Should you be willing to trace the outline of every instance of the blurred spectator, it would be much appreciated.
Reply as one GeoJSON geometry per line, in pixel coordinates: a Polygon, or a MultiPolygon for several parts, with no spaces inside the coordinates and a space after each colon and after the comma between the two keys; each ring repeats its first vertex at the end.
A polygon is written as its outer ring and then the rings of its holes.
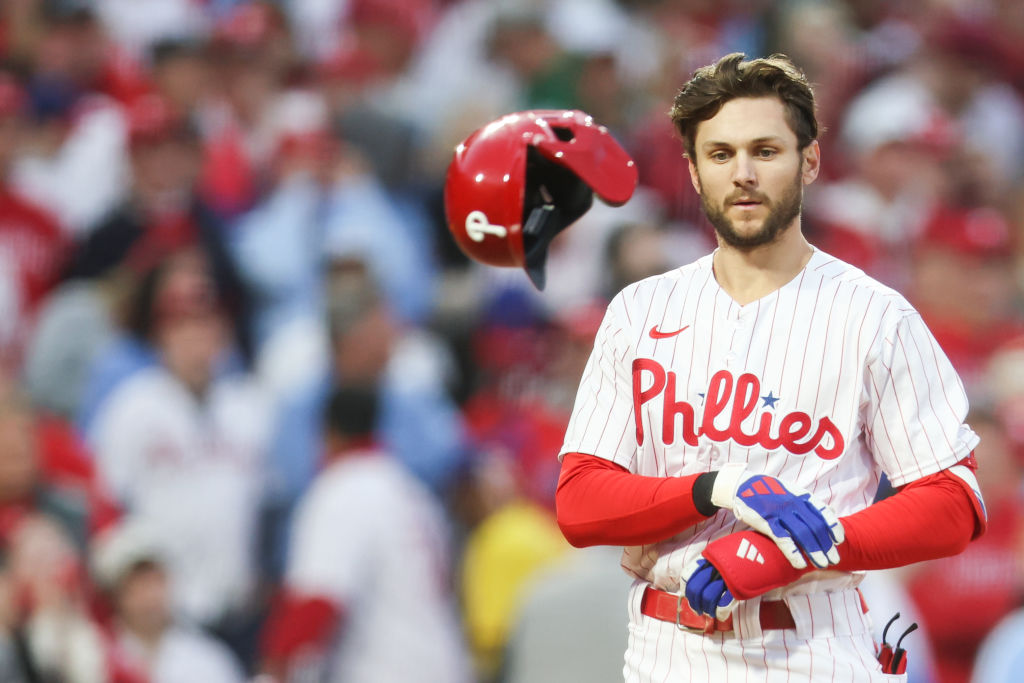
{"type": "MultiPolygon", "coordinates": [[[[260,291],[266,312],[276,319],[322,306],[320,284],[329,260],[365,260],[402,321],[422,322],[433,304],[433,268],[429,229],[418,224],[415,212],[402,211],[355,146],[343,143],[331,133],[328,108],[322,96],[311,91],[290,91],[279,96],[265,118],[265,129],[273,140],[274,153],[268,172],[265,198],[239,221],[235,241],[238,258],[251,285],[260,291]]],[[[271,326],[260,320],[260,337],[265,340],[271,326]]],[[[368,148],[376,141],[366,140],[368,148]]]]}
{"type": "Polygon", "coordinates": [[[97,12],[113,39],[127,52],[141,59],[151,47],[163,40],[189,38],[204,34],[208,28],[210,18],[201,6],[188,0],[98,0],[94,3],[97,12]]]}
{"type": "Polygon", "coordinates": [[[483,0],[459,0],[445,5],[432,31],[424,37],[422,48],[409,69],[405,95],[399,102],[405,119],[415,124],[425,137],[422,143],[425,148],[421,171],[422,180],[439,185],[456,144],[475,129],[504,114],[515,110],[517,106],[518,85],[514,74],[489,59],[491,25],[500,8],[500,4],[483,0]]]}
{"type": "Polygon", "coordinates": [[[880,263],[865,264],[885,280],[898,286],[904,246],[918,235],[939,196],[955,204],[992,204],[1000,200],[1024,172],[1019,162],[1024,149],[1024,100],[998,76],[1005,62],[990,42],[987,26],[946,17],[923,30],[921,48],[906,65],[872,84],[851,101],[842,125],[841,136],[851,160],[853,175],[821,189],[815,196],[814,214],[827,222],[852,231],[874,243],[880,263]]]}
{"type": "Polygon", "coordinates": [[[506,647],[530,582],[540,570],[552,565],[568,551],[569,547],[558,529],[551,512],[522,497],[519,491],[515,461],[500,452],[481,453],[472,471],[471,490],[478,505],[474,511],[479,520],[467,537],[461,559],[461,589],[464,625],[471,645],[479,681],[499,681],[506,647]]]}
{"type": "Polygon", "coordinates": [[[265,636],[265,665],[280,680],[313,680],[385,683],[411,680],[444,683],[470,680],[452,599],[447,530],[444,515],[434,496],[373,440],[379,398],[374,388],[355,384],[334,389],[326,407],[325,467],[299,505],[290,545],[282,599],[271,616],[265,636]]]}
{"type": "Polygon", "coordinates": [[[324,204],[324,248],[330,260],[358,260],[364,262],[394,311],[403,322],[417,324],[427,320],[434,304],[434,282],[436,277],[432,239],[427,228],[420,223],[421,215],[402,211],[356,154],[350,154],[345,157],[324,204]]]}
{"type": "MultiPolygon", "coordinates": [[[[160,557],[125,571],[126,618],[148,633],[155,667],[188,620],[167,627],[165,599],[182,604],[180,555],[186,557],[209,599],[233,615],[241,610],[257,573],[281,574],[291,507],[310,487],[322,449],[320,417],[331,387],[358,381],[378,388],[381,405],[375,440],[457,513],[470,546],[449,548],[449,561],[464,562],[465,624],[483,674],[534,679],[559,672],[537,648],[558,641],[536,624],[566,618],[563,636],[582,632],[579,610],[550,615],[556,604],[577,594],[555,579],[555,596],[527,585],[564,547],[548,518],[558,463],[554,457],[601,304],[625,284],[704,252],[711,238],[666,112],[682,75],[730,51],[790,53],[816,85],[825,146],[840,146],[822,184],[807,190],[806,227],[814,244],[908,291],[963,377],[976,406],[992,408],[1008,432],[1014,452],[1024,453],[1024,367],[1019,341],[1001,342],[1021,332],[1024,191],[1024,16],[1016,0],[951,2],[662,0],[6,0],[0,6],[0,371],[25,380],[31,403],[0,389],[0,541],[42,513],[79,549],[118,514],[95,482],[94,468],[136,514],[158,519],[160,557]],[[455,143],[500,114],[531,106],[579,106],[612,129],[636,160],[642,185],[625,208],[595,207],[551,246],[547,291],[537,294],[520,272],[468,264],[447,232],[440,192],[455,143]],[[176,282],[194,269],[178,250],[199,250],[215,284],[216,314],[206,302],[145,318],[164,275],[176,282]],[[105,443],[95,462],[68,425],[105,443]],[[169,258],[146,283],[150,303],[131,311],[139,281],[169,258]],[[126,449],[135,451],[138,470],[111,464],[126,449]],[[260,385],[237,371],[251,359],[260,385]],[[188,542],[223,532],[236,540],[188,542]],[[72,279],[53,289],[62,267],[72,279]]],[[[28,644],[27,612],[4,608],[4,571],[0,569],[0,680],[42,677],[28,644]]],[[[993,614],[1004,568],[969,553],[925,582],[993,574],[990,595],[955,614],[993,614]]],[[[219,622],[252,668],[243,643],[260,615],[247,613],[245,628],[219,622]]],[[[1017,631],[1011,619],[992,641],[1002,650],[1017,631]]],[[[916,678],[924,649],[915,633],[910,666],[916,678]]],[[[1005,518],[993,509],[993,539],[1003,538],[1005,518]]],[[[1004,471],[981,447],[981,471],[1004,471]]],[[[70,630],[87,635],[76,605],[70,630]]],[[[1001,437],[979,416],[989,446],[1001,437]]],[[[987,626],[964,624],[975,643],[987,626]]]]}
{"type": "Polygon", "coordinates": [[[292,42],[284,14],[274,3],[259,1],[236,3],[216,24],[209,45],[209,64],[213,66],[214,98],[203,108],[200,125],[203,141],[203,161],[200,184],[202,196],[221,217],[231,218],[252,207],[262,192],[263,176],[277,149],[276,127],[267,124],[277,99],[286,89],[296,67],[292,42]]]}
{"type": "Polygon", "coordinates": [[[193,122],[211,96],[213,84],[213,70],[208,49],[205,44],[197,39],[181,38],[164,40],[154,45],[149,56],[151,77],[155,93],[163,98],[174,116],[186,120],[191,118],[193,122]]]}
{"type": "Polygon", "coordinates": [[[339,143],[329,135],[326,107],[322,98],[312,93],[293,91],[278,99],[273,116],[276,141],[275,157],[269,168],[264,194],[260,202],[238,220],[232,235],[231,246],[243,278],[253,294],[255,302],[254,319],[256,344],[263,355],[296,319],[321,317],[323,308],[323,281],[327,259],[323,243],[322,207],[327,189],[337,178],[345,164],[339,143]]]}
{"type": "Polygon", "coordinates": [[[668,271],[672,268],[669,255],[665,252],[664,241],[658,227],[647,224],[624,224],[612,233],[606,244],[605,260],[607,284],[604,290],[605,299],[609,301],[626,286],[650,276],[668,271]]]}
{"type": "Polygon", "coordinates": [[[109,499],[101,493],[96,481],[92,465],[74,434],[58,420],[37,418],[24,395],[6,378],[0,382],[0,544],[10,539],[22,520],[36,514],[45,514],[61,526],[62,532],[78,550],[84,552],[90,535],[113,520],[117,513],[109,499]]]}
{"type": "MultiPolygon", "coordinates": [[[[472,337],[472,365],[476,371],[473,392],[462,409],[477,454],[474,458],[486,461],[496,458],[505,463],[513,479],[514,493],[553,511],[554,489],[558,474],[557,460],[547,456],[561,445],[568,419],[565,406],[549,401],[559,361],[568,350],[557,330],[536,306],[532,299],[513,289],[495,294],[472,337]]],[[[488,508],[501,501],[488,501],[488,508]]]]}
{"type": "Polygon", "coordinates": [[[335,262],[329,285],[329,314],[333,371],[337,381],[378,386],[381,394],[381,406],[377,428],[381,443],[435,492],[444,493],[463,458],[464,440],[462,420],[447,393],[452,370],[449,357],[438,339],[425,330],[404,326],[396,319],[391,308],[376,289],[371,273],[360,262],[335,262]]]}
{"type": "Polygon", "coordinates": [[[253,378],[246,373],[217,373],[218,365],[230,349],[229,320],[214,287],[210,266],[200,251],[186,250],[170,255],[147,275],[139,292],[131,327],[138,340],[150,346],[159,362],[138,371],[118,385],[98,411],[89,437],[103,481],[132,517],[149,523],[167,563],[175,609],[195,623],[210,627],[243,653],[259,603],[255,600],[257,519],[264,483],[264,466],[271,428],[269,406],[253,378]]]}
{"type": "Polygon", "coordinates": [[[1022,468],[1012,449],[1004,427],[998,418],[973,410],[967,421],[983,439],[975,451],[979,464],[977,474],[988,512],[988,531],[959,555],[915,566],[908,578],[908,587],[932,638],[937,673],[941,683],[963,683],[969,680],[974,657],[981,642],[990,629],[1020,603],[1024,593],[1024,500],[1022,496],[1022,468]]]}
{"type": "Polygon", "coordinates": [[[818,245],[841,258],[850,257],[854,263],[888,284],[898,287],[906,284],[905,268],[910,244],[920,233],[924,222],[948,186],[942,166],[952,144],[950,124],[934,106],[918,100],[891,99],[883,92],[869,91],[855,100],[847,111],[840,133],[849,164],[848,173],[808,194],[809,219],[823,224],[818,245]]]}
{"type": "Polygon", "coordinates": [[[146,681],[153,683],[241,683],[244,679],[241,668],[229,651],[223,645],[198,631],[186,627],[176,621],[173,614],[169,577],[155,538],[142,523],[128,522],[109,530],[97,539],[93,547],[92,572],[99,587],[104,591],[112,609],[111,678],[117,682],[146,681]]]}
{"type": "Polygon", "coordinates": [[[596,199],[593,207],[571,229],[561,232],[553,241],[549,250],[547,269],[547,284],[542,295],[525,287],[539,303],[555,315],[569,313],[598,299],[609,299],[620,291],[612,287],[627,284],[619,278],[628,277],[642,278],[652,274],[659,265],[665,266],[659,273],[702,253],[713,246],[710,226],[707,232],[692,229],[688,226],[664,223],[656,200],[648,189],[641,187],[624,207],[613,208],[596,199]],[[625,226],[646,226],[647,229],[632,230],[625,226]],[[631,272],[620,272],[619,268],[626,268],[631,272]]]}
{"type": "Polygon", "coordinates": [[[986,368],[985,381],[985,392],[981,397],[997,415],[1005,428],[1011,449],[1018,461],[1024,462],[1024,335],[1009,341],[995,350],[986,368]]]}
{"type": "Polygon", "coordinates": [[[66,681],[70,683],[103,683],[108,680],[105,643],[100,629],[90,616],[85,604],[84,571],[81,560],[69,539],[53,521],[42,515],[23,518],[8,540],[8,560],[10,588],[15,606],[14,631],[15,639],[24,643],[26,650],[20,653],[25,681],[48,680],[66,681]]]}
{"type": "Polygon", "coordinates": [[[29,677],[35,674],[31,661],[26,659],[23,634],[16,629],[17,621],[16,601],[7,565],[6,552],[0,552],[0,679],[13,683],[30,683],[29,677]]]}
{"type": "Polygon", "coordinates": [[[95,278],[107,275],[116,268],[127,266],[142,270],[157,260],[166,251],[183,246],[200,245],[207,251],[218,277],[235,286],[233,266],[226,252],[224,229],[195,196],[199,160],[196,130],[159,95],[151,95],[139,99],[129,108],[128,117],[132,167],[131,196],[118,210],[104,219],[78,247],[68,273],[71,278],[95,278]]]}
{"type": "Polygon", "coordinates": [[[974,665],[971,683],[1011,683],[1019,679],[1021,668],[1024,664],[1024,613],[1024,609],[1019,608],[994,626],[980,646],[974,665]]]}
{"type": "MultiPolygon", "coordinates": [[[[359,260],[332,259],[327,263],[326,296],[315,287],[317,279],[298,280],[314,287],[304,294],[316,298],[304,300],[302,291],[279,290],[290,298],[297,315],[278,327],[262,349],[260,363],[261,376],[275,392],[277,411],[270,461],[271,527],[270,547],[278,549],[269,558],[271,568],[279,567],[279,551],[283,546],[288,510],[311,480],[321,446],[318,416],[331,384],[336,381],[376,385],[381,391],[380,421],[376,426],[381,443],[438,495],[443,495],[461,464],[464,447],[463,421],[448,393],[453,367],[448,351],[437,338],[425,330],[402,324],[378,289],[368,266],[359,260]],[[318,313],[326,307],[326,320],[318,313]]],[[[291,273],[308,279],[309,271],[296,270],[291,273]]],[[[281,251],[284,258],[301,254],[281,251]]],[[[268,264],[272,265],[273,252],[267,252],[268,264]]],[[[321,272],[314,257],[310,263],[321,272]]],[[[283,260],[277,265],[291,266],[283,260]]]]}
{"type": "Polygon", "coordinates": [[[507,683],[558,683],[566,681],[586,681],[590,683],[616,683],[622,680],[623,656],[629,634],[621,620],[622,602],[628,591],[631,580],[616,564],[620,554],[617,548],[595,547],[569,553],[562,561],[539,572],[524,589],[522,605],[517,614],[505,657],[503,681],[507,683]]]}
{"type": "Polygon", "coordinates": [[[56,215],[63,229],[73,238],[81,239],[124,198],[129,172],[125,157],[127,126],[117,98],[127,100],[141,92],[143,85],[122,84],[110,68],[119,63],[113,59],[101,27],[89,9],[83,7],[58,9],[58,3],[36,3],[36,9],[49,5],[54,8],[42,23],[30,57],[33,69],[29,85],[30,110],[33,124],[27,132],[25,152],[13,168],[13,183],[34,200],[44,205],[56,215]]]}
{"type": "MultiPolygon", "coordinates": [[[[499,12],[492,26],[489,40],[492,60],[509,67],[519,80],[522,91],[519,109],[580,109],[593,115],[604,124],[614,128],[625,124],[624,107],[624,84],[619,82],[613,46],[608,38],[586,44],[584,49],[570,50],[553,33],[540,8],[533,8],[522,2],[518,7],[499,12]]],[[[587,20],[585,11],[574,23],[581,24],[587,20]]]]}
{"type": "Polygon", "coordinates": [[[156,94],[137,99],[130,111],[133,179],[130,198],[76,247],[67,275],[72,280],[51,301],[43,316],[31,364],[35,396],[47,404],[72,413],[85,431],[108,393],[125,377],[154,360],[146,348],[119,332],[126,305],[125,292],[132,291],[140,276],[171,251],[193,247],[201,250],[211,267],[218,296],[232,324],[231,329],[240,358],[246,362],[252,354],[249,314],[250,299],[228,250],[224,227],[194,192],[199,154],[194,130],[156,94]],[[58,368],[72,379],[70,388],[63,388],[57,378],[45,376],[58,368]]]}
{"type": "Polygon", "coordinates": [[[825,148],[830,148],[833,135],[848,100],[867,79],[874,61],[879,59],[852,20],[850,8],[844,3],[833,0],[814,2],[803,0],[791,0],[776,4],[772,24],[776,29],[775,41],[777,50],[786,54],[800,65],[811,83],[815,83],[815,98],[820,135],[819,140],[825,148]]]}
{"type": "Polygon", "coordinates": [[[0,216],[4,217],[0,223],[0,333],[0,366],[8,373],[17,371],[22,361],[22,349],[30,334],[39,305],[55,284],[70,245],[53,218],[47,212],[24,197],[10,182],[10,173],[27,127],[26,115],[27,99],[24,90],[11,74],[0,72],[0,216]]]}
{"type": "Polygon", "coordinates": [[[995,209],[985,207],[969,208],[942,205],[926,219],[921,238],[915,242],[909,272],[911,280],[907,296],[923,317],[945,353],[950,358],[971,394],[977,394],[985,365],[997,347],[1022,332],[1020,317],[1016,315],[1019,293],[1016,288],[1013,258],[1014,236],[1005,218],[995,209]]]}

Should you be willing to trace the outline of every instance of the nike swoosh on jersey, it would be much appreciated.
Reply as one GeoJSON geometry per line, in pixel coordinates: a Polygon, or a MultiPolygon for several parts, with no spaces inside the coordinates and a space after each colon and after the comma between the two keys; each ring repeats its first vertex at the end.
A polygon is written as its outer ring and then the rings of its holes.
{"type": "Polygon", "coordinates": [[[669,332],[664,332],[659,330],[657,325],[653,325],[649,332],[650,337],[654,339],[663,339],[672,337],[684,331],[690,327],[689,325],[685,326],[681,329],[669,332]]]}

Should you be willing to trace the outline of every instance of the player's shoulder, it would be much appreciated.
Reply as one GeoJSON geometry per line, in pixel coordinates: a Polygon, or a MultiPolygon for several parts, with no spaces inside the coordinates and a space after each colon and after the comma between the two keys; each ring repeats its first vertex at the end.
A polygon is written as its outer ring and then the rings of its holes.
{"type": "Polygon", "coordinates": [[[844,292],[850,297],[851,302],[860,301],[866,314],[873,314],[897,319],[909,315],[917,315],[916,311],[903,294],[870,276],[860,268],[816,248],[815,252],[808,264],[808,270],[816,274],[821,278],[819,286],[844,292]]]}

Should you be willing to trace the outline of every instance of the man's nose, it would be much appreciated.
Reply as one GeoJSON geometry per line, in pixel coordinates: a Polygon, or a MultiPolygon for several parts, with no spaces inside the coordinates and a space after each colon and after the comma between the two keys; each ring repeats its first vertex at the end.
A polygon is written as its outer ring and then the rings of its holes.
{"type": "Polygon", "coordinates": [[[756,186],[757,182],[757,178],[753,159],[749,154],[741,153],[735,157],[735,163],[733,175],[733,180],[734,184],[740,187],[747,187],[756,186]]]}

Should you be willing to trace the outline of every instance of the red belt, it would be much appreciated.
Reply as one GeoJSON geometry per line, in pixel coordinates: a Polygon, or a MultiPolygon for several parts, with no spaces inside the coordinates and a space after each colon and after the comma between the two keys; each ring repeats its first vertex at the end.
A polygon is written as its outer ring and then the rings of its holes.
{"type": "MultiPolygon", "coordinates": [[[[716,632],[733,631],[732,615],[724,621],[719,621],[709,616],[696,613],[689,605],[684,596],[662,591],[648,586],[643,593],[640,611],[646,616],[675,624],[682,630],[698,633],[710,634],[716,632]]],[[[761,601],[759,619],[762,630],[796,629],[796,625],[791,612],[784,601],[761,601]]]]}

